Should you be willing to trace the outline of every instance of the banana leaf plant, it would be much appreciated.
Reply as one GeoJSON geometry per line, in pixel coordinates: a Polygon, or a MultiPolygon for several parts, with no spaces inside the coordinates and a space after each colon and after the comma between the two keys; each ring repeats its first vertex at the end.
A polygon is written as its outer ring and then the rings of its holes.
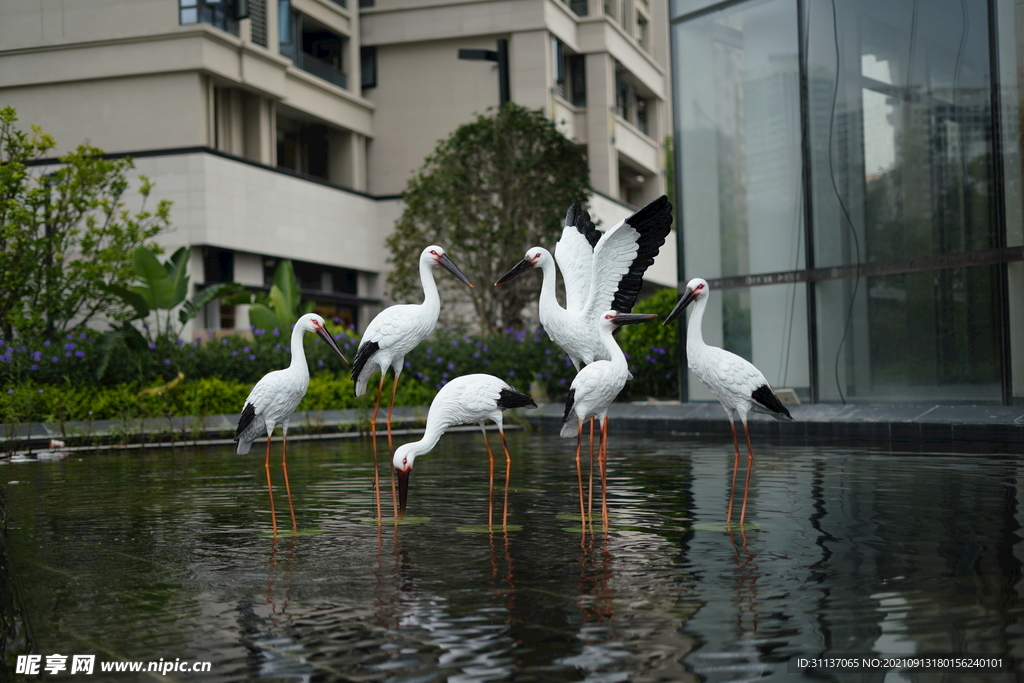
{"type": "Polygon", "coordinates": [[[276,329],[283,334],[287,334],[301,316],[314,310],[315,305],[313,301],[302,301],[298,283],[291,260],[282,260],[276,268],[270,290],[266,293],[245,292],[226,297],[223,302],[228,305],[249,304],[249,321],[253,328],[269,331],[276,329]]]}
{"type": "Polygon", "coordinates": [[[186,324],[200,313],[205,306],[213,301],[236,293],[244,288],[236,283],[218,283],[205,288],[189,299],[189,278],[187,271],[189,247],[180,247],[168,260],[161,264],[154,253],[140,244],[133,252],[133,268],[139,284],[127,286],[107,285],[104,290],[120,298],[134,310],[134,316],[104,333],[99,340],[100,358],[96,376],[103,377],[112,352],[122,343],[134,350],[144,350],[159,337],[177,338],[186,324]],[[177,323],[174,322],[174,310],[177,309],[177,323]],[[146,322],[152,316],[154,325],[146,322]],[[136,322],[142,326],[141,332],[136,322]]]}

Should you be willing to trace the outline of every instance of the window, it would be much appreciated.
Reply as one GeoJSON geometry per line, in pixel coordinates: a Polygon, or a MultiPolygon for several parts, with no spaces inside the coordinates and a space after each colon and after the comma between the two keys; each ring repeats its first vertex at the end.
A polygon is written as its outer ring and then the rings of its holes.
{"type": "Polygon", "coordinates": [[[552,50],[555,88],[557,93],[577,107],[586,107],[585,61],[584,55],[572,54],[563,42],[556,38],[552,38],[552,50]]]}
{"type": "MultiPolygon", "coordinates": [[[[791,270],[804,265],[801,189],[802,170],[796,1],[774,0],[767,2],[742,3],[673,26],[677,54],[674,73],[679,134],[676,166],[682,179],[678,217],[684,236],[685,267],[679,278],[728,278],[747,274],[791,270]]],[[[705,339],[754,361],[773,386],[795,388],[806,397],[811,379],[807,359],[806,291],[796,283],[756,288],[737,283],[727,288],[713,284],[704,323],[705,339]]],[[[691,373],[688,380],[690,398],[711,399],[711,395],[691,373]]],[[[628,74],[620,73],[620,90],[628,90],[628,74]]]]}
{"type": "MultiPolygon", "coordinates": [[[[704,334],[753,360],[775,386],[790,386],[818,401],[1007,401],[1022,388],[1011,386],[1008,315],[1020,315],[1022,297],[1007,286],[1005,243],[1020,226],[1019,211],[1009,211],[1019,179],[1016,117],[997,117],[992,106],[1003,98],[1017,108],[1015,64],[1000,64],[990,32],[1015,24],[990,16],[1013,3],[978,0],[934,0],[925,12],[917,0],[837,0],[825,3],[799,3],[795,0],[752,0],[725,5],[677,0],[672,3],[678,185],[686,278],[710,273],[720,297],[710,299],[704,334]],[[751,287],[751,279],[774,284],[751,287]]],[[[628,83],[617,88],[628,115],[628,83]]],[[[690,381],[691,397],[705,397],[702,389],[690,381]]]]}
{"type": "Polygon", "coordinates": [[[630,72],[620,63],[616,61],[615,70],[616,103],[615,108],[616,114],[645,134],[652,135],[649,124],[653,117],[653,112],[649,111],[649,104],[654,101],[654,97],[646,87],[630,72]]]}
{"type": "Polygon", "coordinates": [[[361,71],[361,88],[366,89],[377,87],[377,50],[376,46],[365,46],[360,49],[361,71]]]}
{"type": "Polygon", "coordinates": [[[281,54],[291,58],[296,67],[343,88],[347,88],[347,75],[344,70],[344,56],[348,38],[335,33],[315,20],[296,11],[292,8],[290,0],[279,0],[279,41],[281,54]]]}
{"type": "Polygon", "coordinates": [[[182,25],[201,23],[209,24],[234,35],[238,35],[238,21],[242,7],[237,0],[179,0],[179,20],[182,25]]]}

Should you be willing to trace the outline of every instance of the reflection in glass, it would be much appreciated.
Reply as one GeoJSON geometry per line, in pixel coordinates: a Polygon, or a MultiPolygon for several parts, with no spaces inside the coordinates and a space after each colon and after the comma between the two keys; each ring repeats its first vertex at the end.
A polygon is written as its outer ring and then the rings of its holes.
{"type": "MultiPolygon", "coordinates": [[[[803,216],[799,65],[796,0],[773,0],[742,3],[674,25],[677,52],[675,92],[679,124],[678,165],[682,182],[682,200],[678,209],[684,232],[685,272],[680,274],[681,280],[792,270],[804,267],[803,216]]],[[[806,288],[802,284],[713,292],[704,320],[704,336],[708,343],[728,349],[754,362],[776,387],[809,387],[806,315],[806,288]]],[[[705,400],[712,397],[692,375],[689,382],[690,398],[705,400]]]]}
{"type": "MultiPolygon", "coordinates": [[[[925,10],[914,0],[866,0],[831,4],[808,6],[808,98],[815,267],[911,258],[991,248],[998,245],[992,143],[987,3],[978,1],[938,0],[925,10]]],[[[1000,400],[996,270],[983,267],[816,284],[820,399],[857,399],[1000,400]]]]}

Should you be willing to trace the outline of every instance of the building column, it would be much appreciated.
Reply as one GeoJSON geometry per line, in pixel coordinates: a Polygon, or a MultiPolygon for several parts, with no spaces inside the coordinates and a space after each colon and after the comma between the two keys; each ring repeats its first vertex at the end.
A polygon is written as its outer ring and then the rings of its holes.
{"type": "Polygon", "coordinates": [[[552,59],[550,43],[551,34],[545,30],[516,32],[512,33],[509,40],[510,95],[513,102],[529,109],[541,109],[547,111],[549,107],[549,94],[552,78],[552,59]]]}
{"type": "Polygon", "coordinates": [[[328,174],[330,181],[359,191],[366,191],[366,172],[365,137],[358,133],[347,131],[341,131],[330,136],[328,142],[328,174]]]}
{"type": "Polygon", "coordinates": [[[619,199],[619,185],[617,152],[614,146],[614,130],[615,78],[614,61],[608,53],[593,53],[586,55],[586,78],[587,100],[586,115],[587,137],[587,151],[590,168],[591,185],[595,189],[613,198],[619,199]]]}

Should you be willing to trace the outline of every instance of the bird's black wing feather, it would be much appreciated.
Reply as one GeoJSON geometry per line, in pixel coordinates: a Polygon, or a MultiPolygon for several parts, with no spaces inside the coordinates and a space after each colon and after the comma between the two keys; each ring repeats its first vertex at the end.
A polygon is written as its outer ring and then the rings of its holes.
{"type": "Polygon", "coordinates": [[[235,435],[233,440],[237,441],[242,433],[250,426],[254,419],[256,414],[255,406],[251,403],[246,403],[240,416],[235,435]]]}
{"type": "Polygon", "coordinates": [[[770,386],[766,384],[757,388],[752,394],[752,398],[767,411],[781,419],[794,420],[786,407],[781,402],[770,386]]]}
{"type": "Polygon", "coordinates": [[[596,246],[602,234],[596,227],[592,221],[589,213],[583,209],[578,203],[573,203],[567,211],[565,225],[575,227],[580,234],[585,238],[590,245],[592,249],[596,246]]]}
{"type": "Polygon", "coordinates": [[[369,359],[379,350],[379,343],[374,341],[366,341],[358,347],[357,351],[351,366],[351,379],[356,382],[369,359]]]}
{"type": "Polygon", "coordinates": [[[570,389],[566,400],[565,411],[563,418],[563,424],[568,424],[573,413],[575,394],[575,389],[570,389]]]}
{"type": "Polygon", "coordinates": [[[622,278],[613,300],[612,309],[626,313],[631,311],[641,290],[644,273],[653,262],[670,232],[672,220],[672,207],[667,197],[663,195],[627,218],[625,222],[639,233],[638,250],[629,270],[622,278]]]}
{"type": "Polygon", "coordinates": [[[524,407],[538,407],[533,399],[528,395],[511,386],[508,386],[500,390],[497,405],[499,409],[503,410],[524,407]]]}

